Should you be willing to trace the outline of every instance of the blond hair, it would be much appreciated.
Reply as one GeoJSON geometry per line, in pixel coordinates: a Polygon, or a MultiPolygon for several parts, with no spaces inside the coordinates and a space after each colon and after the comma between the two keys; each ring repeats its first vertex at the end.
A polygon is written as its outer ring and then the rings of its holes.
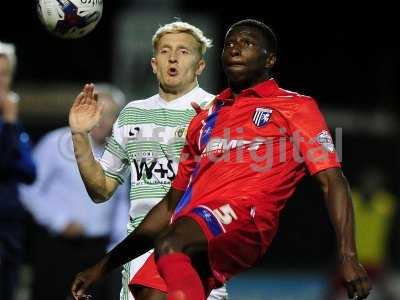
{"type": "Polygon", "coordinates": [[[14,73],[16,67],[17,61],[17,59],[15,51],[15,47],[13,44],[5,43],[0,42],[0,57],[2,56],[6,58],[8,60],[11,67],[12,74],[13,73],[14,73]]]}
{"type": "Polygon", "coordinates": [[[201,52],[202,57],[206,53],[207,49],[212,47],[212,40],[206,37],[200,29],[188,23],[180,21],[176,21],[171,23],[166,24],[158,29],[155,33],[152,39],[153,48],[154,50],[157,48],[159,40],[166,34],[173,33],[187,33],[193,36],[193,38],[200,44],[201,52]]]}

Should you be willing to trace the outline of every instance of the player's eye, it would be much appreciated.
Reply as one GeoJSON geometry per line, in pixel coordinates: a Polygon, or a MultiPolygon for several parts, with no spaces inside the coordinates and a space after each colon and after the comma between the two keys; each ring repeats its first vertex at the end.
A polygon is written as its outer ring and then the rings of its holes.
{"type": "Polygon", "coordinates": [[[244,42],[245,46],[250,47],[254,46],[254,43],[250,41],[247,40],[244,42]]]}
{"type": "Polygon", "coordinates": [[[181,54],[186,54],[184,55],[189,54],[189,51],[186,49],[182,49],[180,50],[181,54]]]}
{"type": "Polygon", "coordinates": [[[229,41],[225,43],[225,47],[228,48],[232,48],[234,46],[233,42],[229,42],[229,41]]]}
{"type": "Polygon", "coordinates": [[[161,49],[160,52],[162,54],[167,54],[168,53],[168,49],[161,49]]]}

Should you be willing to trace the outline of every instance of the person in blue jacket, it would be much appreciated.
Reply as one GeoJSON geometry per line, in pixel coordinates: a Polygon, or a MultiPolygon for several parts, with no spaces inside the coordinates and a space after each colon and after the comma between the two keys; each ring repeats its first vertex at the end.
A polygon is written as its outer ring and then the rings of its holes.
{"type": "Polygon", "coordinates": [[[18,271],[22,252],[21,237],[23,225],[24,210],[19,200],[18,191],[17,187],[19,183],[25,183],[29,184],[34,182],[36,175],[36,170],[31,155],[31,150],[29,137],[23,130],[18,120],[18,95],[10,90],[11,84],[16,63],[15,49],[13,45],[0,42],[0,299],[5,300],[10,300],[14,299],[15,290],[18,280],[18,271]]]}

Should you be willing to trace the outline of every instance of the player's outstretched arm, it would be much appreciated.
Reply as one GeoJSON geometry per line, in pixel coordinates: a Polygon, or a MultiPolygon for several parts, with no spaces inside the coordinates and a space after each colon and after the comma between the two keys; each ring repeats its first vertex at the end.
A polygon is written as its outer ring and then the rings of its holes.
{"type": "Polygon", "coordinates": [[[118,181],[106,176],[101,166],[96,160],[93,155],[88,134],[100,121],[102,110],[102,105],[97,102],[97,98],[94,92],[94,84],[86,84],[82,92],[76,98],[70,110],[69,117],[69,123],[72,134],[72,138],[74,147],[74,152],[81,176],[90,197],[96,202],[103,202],[111,197],[118,185],[118,181]]]}
{"type": "Polygon", "coordinates": [[[355,240],[354,225],[354,214],[349,185],[340,168],[331,168],[320,172],[314,176],[319,182],[323,190],[329,215],[336,232],[340,264],[340,268],[346,289],[347,289],[349,298],[364,299],[368,296],[371,289],[371,285],[367,274],[365,270],[358,260],[355,240]]]}
{"type": "Polygon", "coordinates": [[[154,242],[157,236],[163,232],[168,226],[174,210],[179,200],[183,196],[183,191],[176,190],[171,188],[162,201],[152,208],[140,225],[108,254],[95,265],[77,275],[73,283],[71,290],[74,299],[79,300],[87,299],[86,291],[90,285],[96,282],[112,270],[120,266],[141,255],[154,247],[154,242]]]}

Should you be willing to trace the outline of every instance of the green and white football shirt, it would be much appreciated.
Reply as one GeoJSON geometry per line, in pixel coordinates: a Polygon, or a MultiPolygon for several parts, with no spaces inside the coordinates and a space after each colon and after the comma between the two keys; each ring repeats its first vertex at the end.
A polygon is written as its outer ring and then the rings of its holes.
{"type": "Polygon", "coordinates": [[[171,181],[175,178],[180,154],[185,141],[186,129],[195,112],[189,103],[196,102],[203,106],[215,97],[198,86],[184,96],[169,102],[162,99],[158,94],[144,100],[132,101],[122,110],[113,128],[112,137],[108,140],[105,151],[100,161],[106,175],[122,183],[130,172],[131,178],[130,196],[131,204],[130,214],[132,227],[136,227],[153,206],[159,202],[170,188],[171,181]]]}
{"type": "MultiPolygon", "coordinates": [[[[195,111],[191,106],[191,102],[196,102],[202,107],[214,99],[213,95],[208,93],[198,86],[188,93],[181,97],[169,102],[162,99],[158,94],[144,100],[132,101],[123,109],[114,125],[112,137],[108,140],[104,154],[99,161],[107,175],[121,183],[130,175],[131,180],[130,197],[131,202],[130,209],[130,221],[128,225],[128,233],[132,232],[140,223],[153,206],[157,204],[162,199],[169,189],[172,181],[176,175],[181,150],[185,142],[186,130],[191,120],[195,115],[195,111]]],[[[152,250],[123,266],[121,300],[134,300],[128,288],[129,279],[136,273],[151,254],[152,250]]],[[[208,299],[217,300],[226,299],[226,287],[222,288],[213,291],[208,299]]]]}

